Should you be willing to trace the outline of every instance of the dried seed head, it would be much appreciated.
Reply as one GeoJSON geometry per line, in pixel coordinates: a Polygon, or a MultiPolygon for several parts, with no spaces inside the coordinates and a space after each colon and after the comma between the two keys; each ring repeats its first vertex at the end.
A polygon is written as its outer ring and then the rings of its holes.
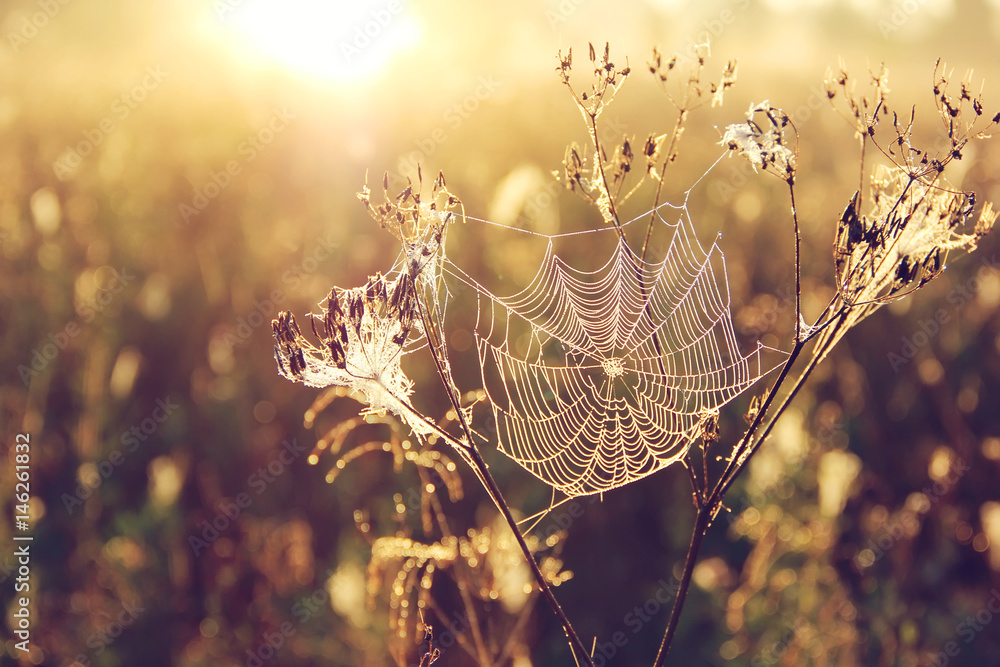
{"type": "Polygon", "coordinates": [[[862,307],[862,317],[882,303],[900,298],[937,277],[943,271],[948,252],[958,250],[971,250],[992,226],[995,217],[990,206],[985,207],[973,232],[964,234],[959,230],[970,221],[974,199],[971,193],[953,191],[908,175],[904,170],[880,165],[871,178],[869,210],[862,215],[858,210],[858,192],[852,199],[840,221],[835,248],[838,281],[841,297],[846,305],[862,307]]]}
{"type": "Polygon", "coordinates": [[[793,182],[796,168],[797,150],[785,135],[785,128],[791,124],[789,117],[781,110],[771,106],[766,100],[758,104],[751,104],[746,115],[746,123],[728,125],[720,143],[748,159],[755,170],[759,167],[776,175],[786,181],[793,182]]]}
{"type": "Polygon", "coordinates": [[[397,271],[392,278],[377,272],[362,288],[331,291],[321,314],[311,316],[312,331],[321,344],[316,346],[303,336],[293,316],[282,311],[272,323],[276,343],[275,356],[281,375],[313,387],[339,386],[353,389],[365,398],[369,412],[380,413],[388,410],[403,419],[419,435],[429,435],[429,426],[405,403],[412,391],[412,383],[403,372],[400,362],[411,342],[411,334],[423,335],[417,316],[413,281],[408,273],[397,271]]]}
{"type": "Polygon", "coordinates": [[[712,95],[711,107],[720,106],[723,102],[724,93],[736,83],[737,77],[737,60],[730,60],[727,64],[723,72],[722,78],[719,84],[710,83],[710,88],[712,95]]]}

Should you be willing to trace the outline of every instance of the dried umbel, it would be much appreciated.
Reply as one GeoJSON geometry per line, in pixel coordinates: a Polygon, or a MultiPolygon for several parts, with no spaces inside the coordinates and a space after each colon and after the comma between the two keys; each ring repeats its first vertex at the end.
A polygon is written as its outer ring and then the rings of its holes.
{"type": "Polygon", "coordinates": [[[608,43],[600,53],[589,43],[589,58],[592,68],[592,79],[589,92],[577,92],[571,81],[573,66],[572,48],[564,56],[560,51],[557,71],[563,84],[567,87],[588,128],[589,144],[586,148],[574,142],[567,147],[561,172],[553,173],[568,191],[596,207],[607,224],[620,225],[617,209],[629,199],[648,178],[658,184],[653,209],[659,204],[664,173],[668,165],[676,161],[678,148],[689,112],[710,100],[712,106],[721,105],[725,92],[736,84],[737,62],[731,59],[725,66],[717,83],[704,78],[704,70],[710,50],[708,44],[697,45],[694,49],[695,62],[685,66],[678,66],[678,56],[666,58],[655,48],[647,67],[679,115],[672,132],[659,135],[649,134],[643,143],[638,137],[625,136],[609,150],[598,135],[598,125],[601,114],[610,104],[632,72],[630,65],[617,66],[612,62],[608,43]],[[624,187],[635,166],[635,158],[638,153],[645,159],[645,170],[626,192],[624,187]],[[672,76],[680,79],[678,91],[667,86],[674,83],[672,76]]]}
{"type": "MultiPolygon", "coordinates": [[[[597,153],[590,162],[584,150],[575,143],[567,147],[562,178],[566,187],[597,206],[606,224],[617,224],[617,213],[615,209],[615,199],[624,184],[625,177],[629,173],[634,155],[628,139],[624,138],[623,143],[616,148],[612,157],[597,153]]],[[[564,58],[560,51],[557,71],[563,83],[570,91],[587,125],[592,145],[600,145],[597,134],[598,120],[602,112],[612,101],[631,73],[631,66],[618,67],[611,61],[609,44],[604,45],[603,56],[599,56],[593,45],[589,43],[589,59],[593,68],[594,81],[589,92],[577,93],[571,82],[572,60],[572,48],[564,58]]]]}
{"type": "Polygon", "coordinates": [[[786,130],[791,124],[790,117],[780,109],[773,107],[766,100],[760,103],[751,104],[747,112],[745,122],[728,126],[722,138],[721,143],[749,160],[755,171],[759,168],[772,173],[789,183],[794,181],[797,149],[791,143],[786,135],[786,130]]]}
{"type": "Polygon", "coordinates": [[[987,202],[976,217],[976,194],[951,188],[943,178],[952,161],[961,159],[970,140],[987,138],[1000,121],[1000,113],[989,120],[981,97],[973,95],[968,77],[962,81],[960,95],[956,98],[948,94],[950,73],[942,75],[940,61],[935,69],[933,92],[938,114],[947,133],[937,151],[918,149],[911,140],[916,112],[911,110],[905,122],[889,106],[888,72],[884,67],[871,74],[871,95],[860,95],[844,69],[827,81],[827,94],[831,101],[844,97],[848,113],[841,113],[856,129],[863,155],[867,146],[872,146],[889,162],[876,165],[869,178],[869,188],[856,191],[839,220],[834,246],[837,296],[830,308],[832,315],[816,349],[820,358],[853,326],[885,304],[905,297],[942,274],[950,253],[974,251],[981,239],[991,231],[998,215],[987,202]],[[891,131],[882,132],[879,124],[891,118],[891,131]]]}
{"type": "Polygon", "coordinates": [[[272,323],[276,343],[275,358],[283,377],[314,387],[322,388],[334,385],[348,387],[361,394],[370,412],[379,413],[388,411],[400,417],[418,433],[426,432],[427,427],[405,400],[412,394],[412,383],[402,370],[400,362],[412,334],[421,334],[421,324],[415,313],[412,281],[407,274],[397,274],[393,281],[377,273],[364,287],[347,290],[331,290],[321,315],[310,315],[313,332],[321,343],[317,347],[303,336],[293,315],[283,311],[272,323]]]}
{"type": "Polygon", "coordinates": [[[847,304],[862,306],[898,299],[939,276],[944,269],[949,251],[962,249],[971,251],[992,228],[997,215],[989,203],[983,208],[971,233],[962,233],[972,218],[975,199],[973,193],[957,192],[913,178],[901,170],[879,165],[871,179],[869,212],[859,213],[859,193],[855,194],[841,218],[835,245],[837,281],[840,298],[847,304]]]}
{"type": "MultiPolygon", "coordinates": [[[[339,458],[337,470],[364,452],[383,451],[418,468],[423,536],[415,539],[400,516],[396,534],[372,540],[371,591],[388,583],[397,636],[414,638],[417,621],[432,636],[421,612],[436,612],[432,575],[447,570],[462,598],[476,659],[483,664],[503,663],[509,652],[496,659],[474,615],[495,600],[527,619],[518,600],[540,590],[559,620],[578,664],[596,664],[550,589],[568,577],[557,554],[539,559],[540,542],[524,537],[477,446],[482,437],[472,429],[471,407],[486,394],[458,391],[442,333],[447,292],[442,275],[471,287],[481,307],[473,333],[502,448],[523,466],[568,495],[603,492],[651,472],[645,463],[671,446],[689,474],[697,515],[674,603],[653,667],[663,667],[704,540],[727,494],[817,366],[846,332],[883,304],[905,296],[939,276],[950,253],[973,249],[998,217],[988,204],[976,217],[973,195],[947,185],[943,173],[972,140],[1000,125],[1000,115],[984,115],[984,104],[964,79],[959,94],[949,96],[948,77],[934,72],[934,97],[946,134],[932,151],[915,148],[910,138],[915,117],[890,110],[886,68],[871,73],[872,90],[864,97],[844,70],[826,88],[831,101],[848,100],[845,116],[855,130],[861,152],[859,182],[846,210],[824,217],[835,223],[833,296],[811,326],[803,318],[799,219],[796,207],[797,133],[787,114],[765,102],[750,106],[745,121],[727,127],[721,143],[788,186],[795,241],[795,335],[772,386],[749,403],[746,430],[736,443],[719,442],[719,408],[769,370],[740,356],[729,314],[727,281],[714,275],[710,252],[700,247],[685,201],[680,207],[660,202],[665,171],[675,160],[688,111],[709,99],[715,104],[735,79],[736,63],[728,64],[718,85],[700,83],[708,47],[697,49],[697,64],[676,98],[667,93],[678,114],[673,132],[640,140],[626,136],[612,147],[598,133],[598,120],[632,70],[613,64],[608,46],[588,51],[594,82],[584,89],[571,86],[572,55],[560,56],[557,70],[583,117],[591,145],[568,149],[559,180],[597,210],[605,226],[572,234],[618,235],[617,248],[602,269],[583,271],[550,252],[531,287],[511,297],[496,297],[444,257],[445,233],[457,202],[438,177],[429,200],[414,186],[374,206],[367,188],[359,195],[374,218],[400,241],[402,250],[392,272],[374,275],[362,288],[332,290],[322,314],[312,319],[317,345],[306,341],[289,313],[275,320],[276,354],[283,376],[314,386],[332,386],[367,403],[369,413],[392,413],[416,431],[418,438],[367,441],[339,458]],[[454,501],[459,487],[452,460],[432,449],[435,439],[448,443],[474,471],[495,504],[511,537],[504,542],[492,527],[452,532],[444,516],[440,488],[454,501]],[[421,415],[408,403],[413,387],[400,365],[403,355],[425,344],[452,406],[443,424],[421,415]],[[656,188],[641,249],[630,243],[632,221],[619,220],[619,207],[648,177],[656,188]],[[683,228],[659,259],[646,258],[653,230],[683,228]],[[515,542],[524,561],[511,559],[515,542]],[[634,162],[641,154],[646,173],[634,162]],[[872,155],[883,163],[871,169],[872,155]]],[[[655,53],[649,69],[663,86],[678,62],[655,53]]],[[[324,441],[338,451],[349,428],[338,425],[324,441]]],[[[431,664],[439,655],[430,638],[420,665],[431,664]]],[[[358,527],[366,534],[372,529],[365,515],[357,514],[358,527]]],[[[406,512],[401,493],[395,495],[397,514],[406,512]]],[[[559,536],[545,541],[545,547],[557,548],[559,536]]]]}
{"type": "Polygon", "coordinates": [[[443,258],[445,237],[448,225],[454,220],[456,211],[461,211],[462,205],[460,200],[448,191],[443,173],[439,173],[432,186],[429,199],[422,198],[422,172],[418,165],[418,181],[415,186],[411,183],[396,198],[389,195],[388,174],[383,179],[383,190],[384,204],[371,203],[371,191],[366,185],[358,196],[374,220],[384,229],[388,231],[401,243],[406,266],[401,269],[418,285],[436,291],[441,278],[440,269],[443,258]]]}
{"type": "Polygon", "coordinates": [[[383,414],[388,411],[403,420],[419,436],[428,436],[436,429],[408,403],[413,384],[401,367],[402,356],[428,341],[438,347],[437,324],[443,316],[441,267],[444,257],[443,241],[447,226],[460,202],[446,190],[443,174],[433,184],[429,201],[421,201],[420,185],[408,187],[395,199],[388,196],[388,178],[384,179],[386,203],[372,206],[367,186],[359,195],[374,219],[402,243],[402,255],[389,274],[375,273],[362,288],[333,288],[320,315],[310,315],[313,332],[320,344],[316,346],[303,336],[293,315],[283,310],[272,323],[276,343],[275,356],[282,376],[318,388],[337,386],[352,389],[366,405],[365,413],[383,414]]]}
{"type": "Polygon", "coordinates": [[[868,212],[860,212],[859,193],[855,193],[840,219],[834,249],[838,294],[830,309],[834,314],[815,349],[820,358],[853,326],[885,304],[905,297],[941,275],[950,252],[972,252],[981,239],[993,229],[997,214],[989,203],[984,205],[973,227],[975,198],[973,193],[954,191],[912,176],[901,169],[878,165],[871,178],[868,212]]]}

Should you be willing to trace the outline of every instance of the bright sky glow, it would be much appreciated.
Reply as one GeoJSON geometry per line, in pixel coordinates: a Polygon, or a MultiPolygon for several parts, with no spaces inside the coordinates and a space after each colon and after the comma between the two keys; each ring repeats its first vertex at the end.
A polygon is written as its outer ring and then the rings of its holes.
{"type": "Polygon", "coordinates": [[[218,0],[215,4],[216,15],[223,25],[233,31],[244,44],[258,53],[292,70],[324,80],[333,81],[356,80],[371,77],[385,67],[397,53],[415,46],[421,40],[421,31],[416,21],[409,15],[403,0],[363,0],[351,1],[305,0],[218,0]]]}

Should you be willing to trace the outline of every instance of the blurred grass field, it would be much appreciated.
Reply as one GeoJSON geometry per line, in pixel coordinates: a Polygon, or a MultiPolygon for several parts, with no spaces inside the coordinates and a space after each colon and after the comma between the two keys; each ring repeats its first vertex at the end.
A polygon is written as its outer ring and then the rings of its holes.
{"type": "MultiPolygon", "coordinates": [[[[391,665],[386,596],[365,602],[370,545],[351,517],[362,509],[377,536],[400,532],[393,510],[420,480],[378,453],[363,456],[327,485],[333,455],[306,461],[320,431],[302,425],[316,392],[278,377],[269,322],[278,310],[313,312],[333,285],[356,286],[396,258],[395,241],[369,219],[356,194],[366,182],[376,190],[386,171],[395,183],[443,170],[469,215],[553,231],[597,223],[593,212],[551,184],[569,142],[587,139],[578,113],[555,75],[557,50],[605,42],[636,71],[604,119],[609,137],[669,133],[676,116],[646,69],[653,47],[683,56],[708,37],[712,77],[736,57],[740,76],[722,105],[693,111],[667,191],[676,200],[722,152],[719,127],[742,120],[749,103],[766,99],[790,113],[800,134],[800,188],[807,312],[818,312],[833,288],[831,246],[836,223],[858,184],[857,141],[826,100],[822,78],[842,60],[856,79],[885,62],[897,106],[915,105],[919,137],[940,134],[931,91],[935,60],[984,82],[989,116],[1000,109],[1000,6],[997,2],[653,1],[624,5],[598,0],[503,4],[397,1],[365,3],[177,0],[158,3],[11,0],[0,6],[0,365],[3,444],[11,449],[19,432],[31,435],[31,652],[18,651],[11,631],[0,654],[4,665],[391,665]]],[[[1000,597],[1000,278],[994,237],[913,298],[880,312],[860,326],[821,368],[730,499],[734,513],[712,531],[672,656],[677,664],[986,665],[1000,663],[1000,635],[988,600],[1000,597]]],[[[672,468],[591,503],[572,521],[562,558],[575,577],[556,591],[583,637],[605,643],[619,629],[631,638],[607,664],[651,663],[667,618],[665,606],[635,630],[633,615],[682,561],[693,514],[686,474],[672,468]]],[[[691,194],[707,241],[722,231],[735,321],[748,346],[756,338],[786,349],[793,325],[788,289],[793,277],[791,222],[782,184],[727,158],[691,194]]],[[[451,254],[493,276],[530,276],[516,246],[470,238],[458,228],[451,254]]],[[[1000,143],[972,147],[949,178],[984,201],[1000,201],[1000,143]]],[[[1,470],[0,571],[7,629],[14,630],[14,467],[1,470]]],[[[549,493],[498,453],[493,442],[485,453],[512,505],[530,513],[546,505],[549,493]]],[[[540,604],[524,630],[532,665],[562,664],[569,657],[554,617],[540,604]]],[[[458,531],[491,523],[496,511],[469,471],[459,466],[466,495],[452,510],[458,531]]],[[[357,414],[357,403],[333,403],[319,419],[325,427],[357,414]]],[[[725,415],[723,437],[739,433],[748,396],[725,415]]],[[[447,398],[433,389],[417,396],[431,414],[445,414],[447,398]]],[[[474,664],[459,643],[438,664],[474,664]]],[[[460,366],[459,386],[478,389],[478,371],[460,366]]],[[[450,342],[468,348],[470,333],[463,328],[450,342]]],[[[637,215],[650,205],[640,194],[629,204],[637,215]]],[[[433,387],[432,369],[413,374],[433,387]]]]}

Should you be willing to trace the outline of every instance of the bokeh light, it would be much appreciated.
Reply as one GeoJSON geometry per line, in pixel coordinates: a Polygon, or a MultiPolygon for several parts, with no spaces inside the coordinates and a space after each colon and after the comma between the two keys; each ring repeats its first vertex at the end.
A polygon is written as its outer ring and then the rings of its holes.
{"type": "MultiPolygon", "coordinates": [[[[589,41],[633,68],[628,83],[601,119],[600,137],[611,149],[627,134],[635,147],[672,130],[677,110],[648,70],[654,47],[690,68],[700,43],[711,42],[705,77],[716,79],[729,59],[739,59],[737,82],[720,105],[693,110],[663,193],[675,202],[697,181],[689,202],[703,243],[717,238],[724,253],[738,344],[788,347],[794,323],[791,220],[783,184],[731,158],[722,159],[721,130],[763,99],[789,112],[799,133],[804,311],[818,314],[833,295],[833,231],[858,185],[858,145],[852,129],[830,106],[822,79],[842,64],[859,83],[884,62],[898,110],[914,108],[919,141],[941,141],[932,92],[935,61],[981,85],[989,117],[1000,109],[1000,2],[669,0],[446,3],[429,0],[178,0],[171,2],[11,0],[0,5],[0,428],[9,449],[19,433],[31,434],[32,651],[15,648],[14,465],[0,467],[0,576],[8,638],[0,648],[3,664],[178,665],[416,665],[421,645],[415,622],[424,613],[449,666],[481,663],[463,595],[474,599],[482,632],[499,632],[503,664],[564,664],[569,655],[557,623],[532,586],[488,496],[460,457],[374,415],[364,419],[346,392],[312,409],[319,392],[278,376],[270,321],[281,311],[316,313],[333,286],[359,286],[399,256],[398,242],[371,220],[356,195],[367,184],[379,202],[384,174],[393,196],[421,173],[428,188],[440,170],[469,215],[548,235],[602,224],[554,179],[570,143],[587,144],[588,131],[556,73],[557,53],[573,48],[576,81],[584,83],[589,41]],[[441,557],[435,571],[414,564],[429,553],[441,557]],[[440,508],[454,540],[434,529],[440,508]],[[407,594],[424,586],[432,600],[407,594]]],[[[981,611],[1000,585],[1000,418],[1000,283],[993,237],[914,296],[865,320],[819,368],[727,498],[708,539],[671,658],[681,664],[933,664],[951,640],[962,648],[954,664],[1000,664],[1000,637],[991,624],[965,642],[958,626],[981,611]]],[[[626,636],[612,662],[650,664],[666,621],[666,597],[687,548],[693,511],[687,472],[675,465],[621,490],[553,508],[530,533],[562,604],[588,643],[626,636]]],[[[448,252],[493,290],[514,293],[534,276],[546,244],[471,224],[452,228],[448,252]]],[[[551,503],[551,492],[498,453],[485,402],[471,411],[487,462],[519,517],[533,516],[551,503]]],[[[455,291],[447,313],[456,380],[471,404],[480,397],[475,293],[455,291]]],[[[1000,201],[1000,142],[971,145],[948,177],[982,201],[1000,201]]],[[[419,408],[447,422],[450,406],[425,349],[411,356],[419,408]]],[[[756,389],[721,414],[723,443],[738,437],[756,389]]],[[[583,263],[607,254],[581,242],[565,250],[583,263]]],[[[653,199],[644,189],[627,202],[628,216],[645,212],[653,199]]]]}

